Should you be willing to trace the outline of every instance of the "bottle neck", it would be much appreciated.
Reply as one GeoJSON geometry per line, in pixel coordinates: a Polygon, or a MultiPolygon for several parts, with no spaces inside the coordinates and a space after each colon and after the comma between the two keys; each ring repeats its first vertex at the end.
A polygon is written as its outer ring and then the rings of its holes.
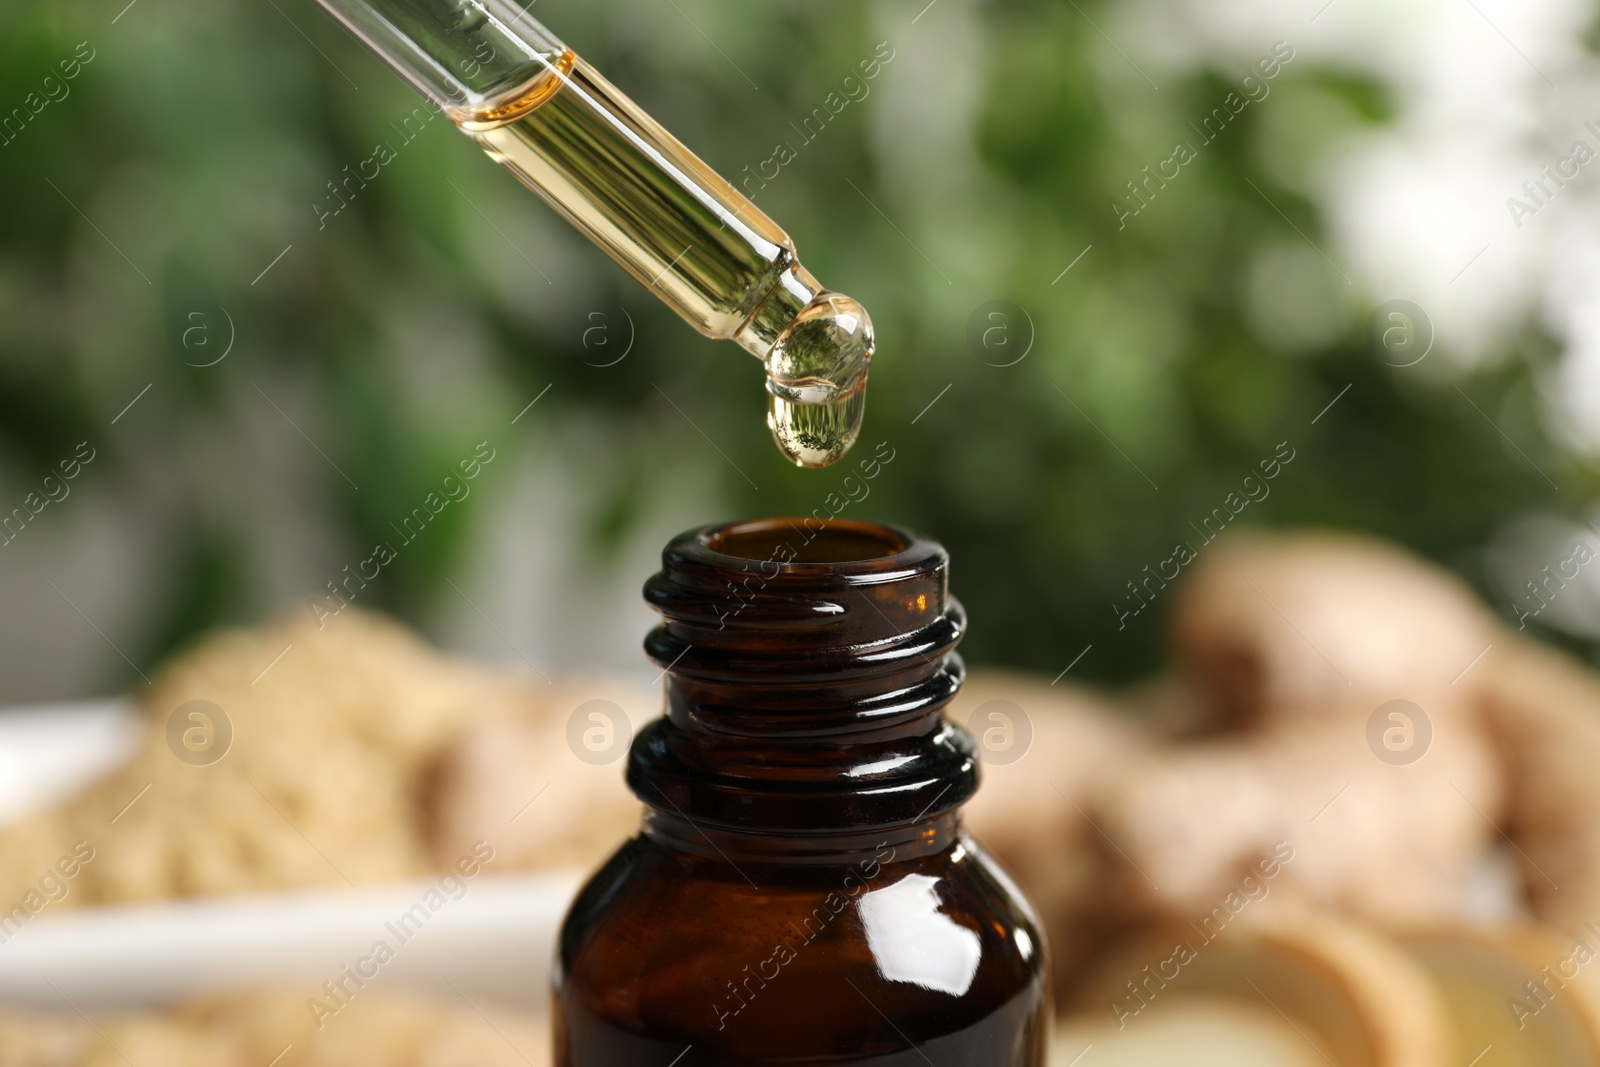
{"type": "Polygon", "coordinates": [[[864,831],[810,835],[775,835],[726,830],[649,808],[644,823],[644,834],[664,849],[703,860],[756,867],[766,864],[835,866],[857,864],[875,859],[880,863],[908,860],[941,852],[951,847],[962,830],[958,813],[952,812],[908,825],[877,827],[864,831]]]}
{"type": "Polygon", "coordinates": [[[973,794],[978,780],[971,742],[941,716],[965,673],[953,650],[965,630],[965,613],[948,592],[946,555],[938,545],[886,527],[835,520],[823,525],[775,520],[695,531],[676,539],[663,554],[663,570],[646,585],[646,598],[664,619],[646,641],[647,652],[666,672],[666,716],[641,732],[630,753],[628,785],[652,809],[647,831],[672,848],[796,859],[874,848],[886,840],[919,851],[947,846],[956,830],[955,810],[973,794]]]}

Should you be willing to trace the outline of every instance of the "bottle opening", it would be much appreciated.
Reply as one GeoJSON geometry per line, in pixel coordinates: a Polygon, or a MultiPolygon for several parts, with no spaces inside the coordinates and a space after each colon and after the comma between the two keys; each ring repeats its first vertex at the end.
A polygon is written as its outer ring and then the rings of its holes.
{"type": "Polygon", "coordinates": [[[907,538],[896,530],[878,525],[847,520],[831,520],[817,530],[815,518],[798,519],[771,519],[741,523],[710,531],[703,536],[706,546],[714,552],[744,560],[765,561],[795,553],[791,564],[840,564],[869,562],[889,558],[904,552],[909,546],[907,538]]]}

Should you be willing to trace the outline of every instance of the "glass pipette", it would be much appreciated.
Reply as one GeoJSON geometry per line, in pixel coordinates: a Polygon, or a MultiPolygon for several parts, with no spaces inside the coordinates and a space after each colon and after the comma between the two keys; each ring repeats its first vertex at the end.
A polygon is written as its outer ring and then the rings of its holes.
{"type": "Polygon", "coordinates": [[[793,241],[780,227],[569,48],[508,0],[317,0],[334,16],[485,149],[703,335],[733,341],[761,360],[767,373],[768,425],[782,454],[801,467],[824,467],[846,454],[859,433],[874,335],[869,316],[854,299],[825,290],[797,259],[793,241]]]}

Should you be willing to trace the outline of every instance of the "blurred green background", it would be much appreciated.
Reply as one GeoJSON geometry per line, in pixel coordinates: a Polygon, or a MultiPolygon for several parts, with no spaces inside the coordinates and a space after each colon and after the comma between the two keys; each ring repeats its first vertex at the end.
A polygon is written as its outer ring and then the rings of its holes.
{"type": "MultiPolygon", "coordinates": [[[[473,558],[494,536],[555,569],[635,591],[650,550],[688,523],[813,510],[880,441],[896,456],[848,515],[910,524],[944,541],[973,622],[967,659],[1058,672],[1092,644],[1073,676],[1129,680],[1158,665],[1161,603],[1120,627],[1113,603],[1285,441],[1296,457],[1239,523],[1343,525],[1396,538],[1484,584],[1484,548],[1510,519],[1535,511],[1579,516],[1596,489],[1596,466],[1556,443],[1533,385],[1555,349],[1531,324],[1503,354],[1452,381],[1389,365],[1368,334],[1375,306],[1402,293],[1367,293],[1313,257],[1306,311],[1259,280],[1278,253],[1300,263],[1328,239],[1316,205],[1283,177],[1321,150],[1393,120],[1391,92],[1372,77],[1302,55],[1139,215],[1121,224],[1112,205],[1187,125],[1239,87],[1237,66],[1164,75],[1157,92],[1099,31],[1116,13],[1099,0],[916,4],[544,0],[531,11],[734,181],[761,161],[883,41],[895,54],[881,75],[755,197],[795,238],[808,268],[870,309],[880,337],[861,448],[836,469],[815,473],[784,467],[764,428],[760,368],[733,346],[703,341],[440,119],[408,143],[396,128],[420,100],[307,0],[141,0],[62,5],[26,0],[0,11],[0,107],[21,106],[83,41],[95,57],[0,150],[0,486],[11,509],[85,439],[98,451],[66,500],[43,511],[0,556],[8,601],[4,696],[30,697],[124,686],[200,629],[303,607],[343,565],[363,559],[479,440],[498,450],[474,494],[403,551],[362,596],[456,645],[478,590],[536,596],[473,558]],[[312,204],[382,141],[397,157],[322,229],[312,204]],[[534,493],[540,524],[498,506],[533,469],[561,489],[534,493]],[[137,571],[110,600],[93,592],[107,558],[137,571]],[[66,646],[94,650],[94,669],[50,658],[66,646]],[[1027,317],[987,318],[992,301],[1009,301],[1027,317]]],[[[484,652],[607,662],[635,657],[643,626],[602,627],[586,652],[550,651],[490,608],[471,626],[484,652]]],[[[547,629],[580,605],[541,603],[547,629]]]]}

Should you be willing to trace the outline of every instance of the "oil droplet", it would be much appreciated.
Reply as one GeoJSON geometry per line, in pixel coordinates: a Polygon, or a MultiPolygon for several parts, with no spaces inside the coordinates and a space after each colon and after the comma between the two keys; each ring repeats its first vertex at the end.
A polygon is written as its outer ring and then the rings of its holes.
{"type": "Polygon", "coordinates": [[[866,383],[864,377],[855,390],[822,403],[799,403],[783,396],[770,379],[768,383],[768,426],[779,449],[790,461],[801,467],[816,468],[828,466],[843,457],[853,445],[858,437],[864,415],[866,383]]]}
{"type": "Polygon", "coordinates": [[[843,457],[857,440],[863,420],[868,367],[874,351],[874,333],[869,316],[855,300],[841,294],[823,291],[804,308],[774,344],[767,359],[768,425],[781,452],[792,462],[803,467],[824,467],[843,457]]]}

